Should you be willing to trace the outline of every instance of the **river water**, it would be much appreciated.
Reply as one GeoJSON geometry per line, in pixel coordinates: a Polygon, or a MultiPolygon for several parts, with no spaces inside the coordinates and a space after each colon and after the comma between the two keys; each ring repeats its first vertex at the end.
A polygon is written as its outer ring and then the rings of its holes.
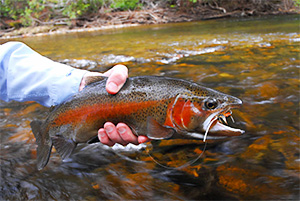
{"type": "MultiPolygon", "coordinates": [[[[244,135],[216,141],[208,141],[205,152],[202,152],[204,144],[201,140],[181,140],[159,141],[137,146],[115,146],[111,148],[98,143],[89,145],[79,145],[70,159],[62,161],[54,149],[49,164],[41,171],[36,170],[36,145],[29,124],[33,119],[45,119],[49,109],[32,102],[0,102],[1,162],[1,200],[179,200],[271,200],[286,199],[297,200],[299,196],[300,169],[299,146],[299,44],[300,40],[299,29],[299,15],[216,20],[196,22],[145,26],[90,32],[17,39],[24,42],[40,53],[54,60],[80,68],[95,71],[104,71],[119,62],[129,66],[130,76],[147,75],[159,75],[187,79],[240,98],[244,101],[243,107],[233,110],[234,126],[246,130],[244,135]],[[200,159],[188,166],[180,169],[176,168],[195,158],[202,153],[200,159]],[[168,167],[159,166],[156,162],[168,167]]],[[[2,44],[8,40],[0,40],[2,44]]]]}

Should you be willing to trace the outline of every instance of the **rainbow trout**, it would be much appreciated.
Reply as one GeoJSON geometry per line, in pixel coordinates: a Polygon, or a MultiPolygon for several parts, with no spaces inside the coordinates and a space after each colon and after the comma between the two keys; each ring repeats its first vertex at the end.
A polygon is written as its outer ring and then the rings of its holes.
{"type": "Polygon", "coordinates": [[[137,135],[145,135],[151,139],[188,138],[200,138],[205,140],[207,133],[211,136],[232,136],[241,134],[245,131],[238,129],[229,127],[225,118],[231,116],[231,109],[241,105],[242,101],[237,98],[199,85],[195,83],[179,79],[153,76],[129,77],[121,90],[115,95],[108,94],[105,88],[106,82],[106,78],[102,77],[97,77],[98,81],[92,83],[86,86],[83,90],[53,109],[44,122],[38,121],[31,122],[31,127],[36,139],[37,146],[37,166],[39,170],[45,167],[48,162],[53,144],[62,159],[69,157],[72,152],[78,143],[88,142],[97,137],[97,130],[103,126],[105,122],[111,122],[115,124],[121,122],[125,123],[131,128],[133,133],[137,135]]]}

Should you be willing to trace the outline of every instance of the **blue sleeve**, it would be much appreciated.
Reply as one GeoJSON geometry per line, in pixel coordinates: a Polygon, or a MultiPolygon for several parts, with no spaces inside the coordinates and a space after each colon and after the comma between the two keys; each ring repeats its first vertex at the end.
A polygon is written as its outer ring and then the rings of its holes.
{"type": "Polygon", "coordinates": [[[8,42],[0,46],[0,98],[5,101],[9,101],[13,100],[18,101],[35,101],[43,105],[48,107],[59,104],[65,100],[68,97],[78,92],[80,83],[83,76],[87,71],[73,68],[69,66],[53,61],[37,53],[23,43],[19,42],[8,42]]]}

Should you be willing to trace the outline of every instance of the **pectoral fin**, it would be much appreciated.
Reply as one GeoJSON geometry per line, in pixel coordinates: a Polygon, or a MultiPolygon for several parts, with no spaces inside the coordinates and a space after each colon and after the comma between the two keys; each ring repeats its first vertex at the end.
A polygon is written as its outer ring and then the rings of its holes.
{"type": "Polygon", "coordinates": [[[67,139],[62,136],[56,135],[58,136],[55,136],[51,137],[52,142],[55,148],[62,158],[63,159],[68,158],[71,154],[75,148],[77,144],[72,140],[71,139],[67,139]]]}
{"type": "Polygon", "coordinates": [[[173,128],[169,127],[167,127],[163,126],[156,121],[153,117],[148,117],[147,122],[147,137],[151,139],[166,139],[170,138],[174,135],[175,131],[173,128]]]}
{"type": "Polygon", "coordinates": [[[100,142],[98,136],[95,136],[93,137],[89,140],[86,142],[89,144],[96,143],[100,142]]]}

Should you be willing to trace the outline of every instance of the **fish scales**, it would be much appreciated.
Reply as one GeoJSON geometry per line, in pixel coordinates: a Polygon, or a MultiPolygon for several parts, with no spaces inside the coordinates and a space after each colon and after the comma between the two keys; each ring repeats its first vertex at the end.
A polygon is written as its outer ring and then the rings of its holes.
{"type": "Polygon", "coordinates": [[[152,139],[164,139],[169,138],[175,135],[180,138],[186,138],[191,137],[188,132],[204,133],[209,124],[212,128],[211,130],[220,130],[233,133],[241,133],[242,130],[224,127],[218,129],[219,124],[216,120],[217,116],[224,112],[228,112],[232,107],[241,105],[241,100],[237,98],[199,85],[195,83],[179,79],[154,76],[142,76],[129,78],[119,92],[114,95],[108,94],[105,88],[107,78],[100,77],[100,81],[92,83],[87,86],[80,92],[56,107],[49,115],[45,122],[32,123],[32,129],[38,142],[42,142],[48,146],[38,145],[38,166],[40,170],[47,164],[49,156],[43,156],[39,155],[39,148],[41,153],[46,153],[45,149],[49,149],[54,145],[63,158],[69,156],[77,143],[86,142],[97,136],[97,130],[103,126],[105,122],[109,121],[115,124],[121,122],[126,123],[136,135],[145,135],[152,139]]]}
{"type": "MultiPolygon", "coordinates": [[[[142,122],[146,123],[147,116],[155,116],[157,121],[160,123],[164,122],[166,118],[167,105],[172,101],[179,92],[187,92],[186,88],[183,87],[175,82],[166,84],[164,86],[155,79],[143,78],[128,80],[122,90],[116,95],[111,95],[106,92],[105,88],[106,80],[93,84],[83,91],[83,93],[79,93],[70,100],[65,102],[64,107],[59,107],[53,112],[48,121],[52,123],[52,127],[59,127],[68,124],[72,124],[72,125],[85,122],[94,124],[96,130],[103,126],[106,121],[111,121],[114,123],[123,122],[133,126],[134,127],[137,122],[142,122]],[[170,90],[161,91],[157,93],[159,87],[170,90]],[[177,87],[170,88],[171,84],[177,87]],[[97,123],[93,122],[97,119],[97,123]]],[[[86,136],[85,142],[92,136],[86,136]]],[[[145,134],[140,132],[136,131],[137,134],[145,134]]],[[[162,81],[160,78],[158,81],[162,81]]]]}
{"type": "MultiPolygon", "coordinates": [[[[121,91],[116,95],[109,95],[105,89],[105,80],[91,85],[81,93],[79,93],[73,97],[70,101],[66,101],[63,107],[58,107],[57,109],[49,119],[50,122],[56,122],[51,126],[59,126],[70,123],[74,124],[83,122],[88,115],[88,118],[101,119],[103,124],[111,118],[117,121],[121,121],[127,123],[124,116],[131,115],[128,119],[131,119],[145,123],[148,116],[156,116],[156,118],[159,123],[163,123],[166,117],[167,105],[175,98],[178,93],[187,93],[191,90],[188,89],[189,85],[183,86],[183,83],[179,84],[172,79],[169,83],[160,79],[139,78],[130,80],[126,83],[121,91]],[[160,88],[166,89],[157,93],[160,88]]],[[[97,125],[99,129],[102,125],[97,125]]]]}

